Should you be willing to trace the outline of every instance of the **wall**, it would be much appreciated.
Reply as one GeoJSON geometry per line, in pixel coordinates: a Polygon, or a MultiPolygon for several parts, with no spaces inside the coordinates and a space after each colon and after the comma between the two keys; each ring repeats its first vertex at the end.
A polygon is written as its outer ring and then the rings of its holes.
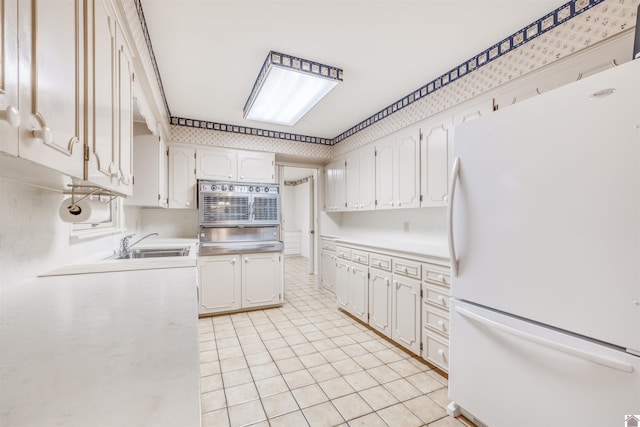
{"type": "Polygon", "coordinates": [[[140,215],[141,221],[141,229],[140,234],[144,235],[155,232],[159,233],[159,237],[168,237],[189,238],[198,239],[199,224],[198,209],[172,209],[150,208],[143,208],[140,215]]]}
{"type": "MultiPolygon", "coordinates": [[[[97,252],[117,248],[121,233],[85,239],[70,238],[70,225],[61,221],[58,215],[59,205],[66,196],[58,192],[0,179],[0,251],[0,290],[15,286],[34,278],[38,275],[74,261],[85,258],[97,252]]],[[[125,210],[125,225],[135,228],[137,209],[125,210]]]]}

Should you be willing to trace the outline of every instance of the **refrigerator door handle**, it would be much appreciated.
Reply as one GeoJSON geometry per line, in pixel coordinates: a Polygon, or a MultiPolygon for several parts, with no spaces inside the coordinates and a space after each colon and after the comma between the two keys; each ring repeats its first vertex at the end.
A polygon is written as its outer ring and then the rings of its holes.
{"type": "Polygon", "coordinates": [[[472,312],[461,307],[456,307],[456,312],[465,317],[483,324],[497,330],[561,352],[614,369],[629,373],[632,373],[634,369],[632,365],[587,351],[568,346],[509,326],[502,324],[472,312]]]}
{"type": "Polygon", "coordinates": [[[459,174],[460,162],[460,158],[456,157],[453,164],[448,198],[449,198],[449,202],[447,206],[447,219],[448,239],[449,253],[451,264],[451,271],[453,276],[457,278],[458,272],[458,260],[455,251],[453,229],[453,207],[455,192],[459,174]]]}

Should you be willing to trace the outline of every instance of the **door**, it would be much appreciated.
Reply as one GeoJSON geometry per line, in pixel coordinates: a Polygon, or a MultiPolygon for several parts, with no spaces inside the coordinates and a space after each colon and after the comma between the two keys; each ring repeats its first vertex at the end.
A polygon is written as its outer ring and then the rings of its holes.
{"type": "Polygon", "coordinates": [[[640,414],[640,358],[608,346],[600,345],[591,340],[586,340],[491,310],[453,300],[451,308],[452,328],[450,362],[449,395],[452,400],[477,418],[483,425],[500,426],[598,426],[624,425],[624,414],[640,414]],[[539,410],[531,410],[533,401],[539,410]]]}
{"type": "Polygon", "coordinates": [[[193,148],[174,146],[169,146],[169,186],[168,190],[169,196],[169,208],[195,208],[195,189],[196,183],[194,171],[195,167],[195,161],[194,157],[195,151],[193,148]]]}
{"type": "Polygon", "coordinates": [[[199,313],[213,313],[241,309],[241,276],[240,255],[222,255],[220,256],[214,256],[198,257],[197,260],[199,295],[199,313]]]}
{"type": "Polygon", "coordinates": [[[350,303],[349,305],[351,273],[351,267],[349,262],[341,259],[338,259],[336,263],[335,282],[336,298],[338,307],[349,311],[350,303]]]}
{"type": "MultiPolygon", "coordinates": [[[[21,140],[19,150],[19,156],[47,166],[77,178],[82,178],[84,173],[83,152],[85,115],[84,18],[84,0],[63,0],[54,2],[47,0],[19,1],[19,71],[20,79],[19,100],[21,140]]],[[[4,1],[5,7],[11,7],[12,1],[4,1]]]]}
{"type": "Polygon", "coordinates": [[[20,121],[20,116],[18,100],[18,5],[17,0],[5,0],[0,3],[0,19],[2,19],[0,33],[0,52],[1,56],[0,61],[0,115],[4,113],[4,118],[0,117],[0,151],[16,156],[18,155],[18,129],[20,121]]]}
{"type": "Polygon", "coordinates": [[[420,338],[421,320],[420,293],[421,283],[419,280],[408,278],[394,274],[393,277],[392,302],[392,339],[410,350],[416,354],[420,355],[420,338]]]}
{"type": "Polygon", "coordinates": [[[370,269],[369,290],[369,325],[389,337],[391,337],[391,306],[392,302],[391,287],[392,276],[391,273],[372,268],[370,269]]]}
{"type": "Polygon", "coordinates": [[[454,272],[457,259],[458,275],[452,277],[452,296],[640,352],[640,223],[640,137],[637,127],[640,115],[640,61],[632,61],[612,69],[545,93],[455,128],[454,155],[459,159],[459,172],[453,207],[454,272]]]}
{"type": "Polygon", "coordinates": [[[317,173],[314,170],[313,174],[308,177],[308,202],[309,206],[308,213],[308,228],[309,232],[308,245],[308,270],[309,274],[314,274],[316,271],[316,247],[315,220],[316,216],[315,211],[315,177],[317,173]]]}
{"type": "Polygon", "coordinates": [[[282,302],[282,288],[283,284],[282,271],[282,255],[276,252],[272,253],[242,254],[242,307],[246,308],[278,304],[282,302]]]}
{"type": "Polygon", "coordinates": [[[351,274],[349,286],[350,290],[349,300],[350,302],[349,312],[360,320],[366,323],[368,320],[368,267],[355,263],[351,263],[351,274]]]}

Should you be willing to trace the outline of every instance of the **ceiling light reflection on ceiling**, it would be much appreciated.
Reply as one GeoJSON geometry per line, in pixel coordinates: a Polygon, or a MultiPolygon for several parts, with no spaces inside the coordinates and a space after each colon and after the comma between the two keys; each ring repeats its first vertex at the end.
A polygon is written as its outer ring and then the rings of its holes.
{"type": "Polygon", "coordinates": [[[295,124],[342,80],[343,71],[337,68],[272,51],[268,54],[244,108],[244,119],[291,126],[295,124]]]}

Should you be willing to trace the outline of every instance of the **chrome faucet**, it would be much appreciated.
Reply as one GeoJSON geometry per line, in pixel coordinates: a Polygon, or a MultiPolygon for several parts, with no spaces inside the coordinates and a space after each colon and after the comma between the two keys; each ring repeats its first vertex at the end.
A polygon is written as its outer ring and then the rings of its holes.
{"type": "Polygon", "coordinates": [[[131,247],[137,244],[143,240],[151,236],[158,236],[158,233],[151,233],[146,235],[133,243],[129,245],[129,240],[136,234],[131,234],[124,237],[120,240],[120,245],[119,256],[121,257],[128,256],[130,252],[131,247]]]}

